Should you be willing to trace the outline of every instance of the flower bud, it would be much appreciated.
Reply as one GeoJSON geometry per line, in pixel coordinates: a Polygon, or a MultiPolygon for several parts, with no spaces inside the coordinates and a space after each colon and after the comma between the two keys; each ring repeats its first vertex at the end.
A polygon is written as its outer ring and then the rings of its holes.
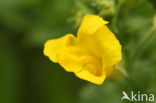
{"type": "Polygon", "coordinates": [[[115,4],[114,0],[93,0],[91,4],[93,6],[97,8],[99,12],[99,15],[102,16],[108,16],[113,15],[115,11],[114,12],[115,4]]]}

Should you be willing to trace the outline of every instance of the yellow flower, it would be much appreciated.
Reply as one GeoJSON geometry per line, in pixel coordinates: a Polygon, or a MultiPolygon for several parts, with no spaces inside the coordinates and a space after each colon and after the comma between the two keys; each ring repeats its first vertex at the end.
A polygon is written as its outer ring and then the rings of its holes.
{"type": "Polygon", "coordinates": [[[49,40],[45,43],[44,50],[44,55],[49,56],[50,60],[56,63],[58,63],[68,72],[72,72],[78,77],[96,84],[101,84],[104,82],[105,78],[109,76],[112,72],[113,71],[116,64],[120,61],[122,56],[121,53],[121,46],[119,42],[115,36],[108,28],[105,24],[109,23],[108,22],[103,20],[101,17],[94,15],[89,14],[85,16],[84,16],[76,37],[72,34],[68,34],[60,38],[56,39],[49,40]]]}

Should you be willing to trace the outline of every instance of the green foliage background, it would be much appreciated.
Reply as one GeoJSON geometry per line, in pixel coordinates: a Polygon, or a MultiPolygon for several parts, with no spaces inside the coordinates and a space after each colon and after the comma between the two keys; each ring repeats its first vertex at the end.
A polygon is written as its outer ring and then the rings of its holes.
{"type": "MultiPolygon", "coordinates": [[[[152,93],[156,94],[156,32],[140,49],[140,44],[146,38],[153,28],[153,19],[156,12],[156,0],[82,0],[0,0],[0,103],[120,103],[123,90],[129,93],[132,91],[144,93],[152,93]],[[52,63],[48,58],[43,55],[43,47],[46,40],[59,37],[68,33],[72,33],[76,34],[80,21],[77,17],[77,12],[81,13],[80,17],[88,13],[99,15],[110,22],[108,26],[116,35],[123,47],[123,63],[122,67],[127,71],[127,75],[125,77],[120,71],[112,76],[112,78],[107,79],[103,85],[99,86],[80,80],[73,75],[73,73],[67,73],[57,64],[52,63]]],[[[152,103],[156,103],[156,101],[152,103]]]]}

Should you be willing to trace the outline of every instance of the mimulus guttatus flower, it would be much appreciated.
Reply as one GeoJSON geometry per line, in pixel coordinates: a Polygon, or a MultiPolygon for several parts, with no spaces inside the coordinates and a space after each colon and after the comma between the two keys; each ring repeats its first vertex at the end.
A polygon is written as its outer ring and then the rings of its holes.
{"type": "Polygon", "coordinates": [[[89,14],[85,16],[84,17],[77,33],[77,37],[76,37],[72,34],[68,34],[64,36],[57,39],[48,40],[45,44],[44,49],[44,55],[49,56],[50,60],[56,63],[58,63],[68,72],[72,72],[78,77],[96,84],[102,84],[107,77],[112,73],[114,69],[116,64],[120,61],[122,56],[121,53],[121,46],[119,42],[115,36],[108,28],[106,25],[108,22],[103,20],[101,17],[94,15],[89,14]]]}

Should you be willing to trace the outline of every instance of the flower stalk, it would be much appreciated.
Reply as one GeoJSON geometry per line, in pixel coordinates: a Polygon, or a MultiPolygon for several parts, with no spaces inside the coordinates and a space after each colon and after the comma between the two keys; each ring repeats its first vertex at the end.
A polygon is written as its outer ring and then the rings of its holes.
{"type": "Polygon", "coordinates": [[[119,31],[117,27],[117,22],[119,15],[120,9],[122,5],[124,2],[124,0],[119,0],[119,1],[115,9],[116,9],[115,14],[112,20],[112,27],[115,33],[119,33],[119,31]]]}
{"type": "Polygon", "coordinates": [[[153,26],[153,28],[151,30],[147,35],[142,41],[134,53],[132,60],[134,62],[141,54],[143,52],[146,45],[151,39],[153,36],[154,35],[156,34],[156,26],[153,26]]]}

